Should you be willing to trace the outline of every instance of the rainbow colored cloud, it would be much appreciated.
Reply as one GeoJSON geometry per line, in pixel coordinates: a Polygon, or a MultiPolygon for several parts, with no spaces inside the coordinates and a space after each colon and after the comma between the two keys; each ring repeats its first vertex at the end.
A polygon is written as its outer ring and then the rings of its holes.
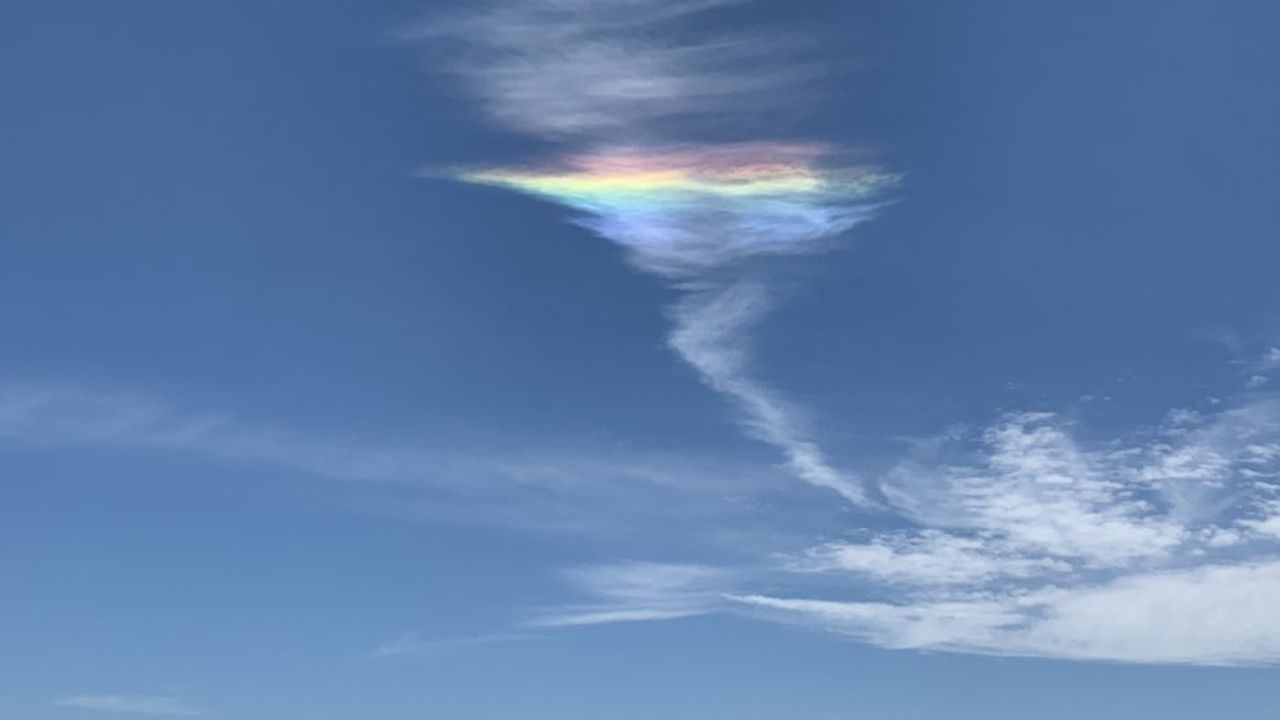
{"type": "Polygon", "coordinates": [[[578,223],[633,250],[644,267],[671,275],[689,274],[751,255],[808,252],[818,240],[833,236],[867,218],[897,177],[873,168],[838,164],[836,154],[824,145],[809,143],[753,142],[707,147],[629,148],[570,155],[541,168],[492,168],[460,172],[457,177],[468,182],[506,188],[558,202],[583,213],[578,223]]]}

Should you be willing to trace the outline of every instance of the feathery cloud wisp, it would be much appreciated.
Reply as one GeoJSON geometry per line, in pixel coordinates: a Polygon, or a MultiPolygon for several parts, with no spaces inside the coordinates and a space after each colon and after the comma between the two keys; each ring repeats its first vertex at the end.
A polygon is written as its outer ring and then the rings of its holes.
{"type": "Polygon", "coordinates": [[[158,717],[195,717],[204,714],[200,710],[177,698],[162,696],[95,695],[81,695],[61,699],[55,703],[59,706],[111,713],[129,714],[158,717]]]}
{"type": "MultiPolygon", "coordinates": [[[[722,610],[727,596],[758,612],[807,620],[887,646],[1134,661],[1233,663],[1280,661],[1280,634],[1259,608],[1280,596],[1274,562],[1278,520],[1275,405],[1256,399],[1208,418],[1184,414],[1158,433],[1100,447],[1076,437],[1066,423],[1048,413],[1012,414],[962,444],[951,456],[916,456],[900,464],[879,487],[897,526],[822,543],[787,560],[783,568],[801,589],[810,577],[844,584],[845,597],[819,600],[802,589],[790,594],[739,593],[711,570],[629,565],[594,570],[576,583],[600,600],[563,613],[562,625],[676,617],[722,610]],[[1171,619],[1163,634],[1151,622],[1126,617],[1126,607],[1171,619]]],[[[769,310],[768,258],[813,253],[874,213],[893,177],[850,162],[823,144],[772,141],[702,144],[717,121],[769,114],[761,99],[806,73],[799,64],[768,60],[761,38],[708,38],[693,30],[696,13],[729,10],[735,1],[497,0],[434,25],[425,36],[450,39],[463,61],[452,66],[498,125],[567,147],[551,162],[460,171],[461,180],[519,191],[569,207],[579,224],[623,247],[637,267],[675,284],[685,295],[672,307],[671,347],[712,387],[734,403],[747,432],[781,450],[795,476],[857,504],[869,503],[863,482],[832,464],[807,429],[801,412],[751,372],[751,329],[769,310]]],[[[1248,386],[1260,389],[1274,365],[1261,362],[1248,386]]]]}
{"type": "Polygon", "coordinates": [[[712,122],[721,129],[729,117],[760,117],[762,96],[778,99],[795,97],[811,72],[797,63],[779,63],[776,59],[799,50],[778,34],[739,33],[723,38],[690,32],[689,21],[710,12],[731,10],[746,0],[500,0],[469,4],[455,13],[437,13],[404,34],[440,49],[437,67],[454,74],[494,122],[505,128],[540,137],[577,142],[615,141],[620,137],[647,142],[669,135],[675,128],[712,122]]]}
{"type": "Polygon", "coordinates": [[[1011,415],[979,434],[977,449],[957,455],[939,451],[904,462],[885,482],[884,494],[911,528],[873,533],[868,540],[827,542],[789,563],[789,571],[819,575],[853,590],[858,599],[819,599],[804,595],[737,594],[738,603],[778,618],[809,623],[888,647],[1153,663],[1248,664],[1280,662],[1280,626],[1273,611],[1280,596],[1280,401],[1263,395],[1214,414],[1173,413],[1165,426],[1122,443],[1091,445],[1074,436],[1058,417],[1044,413],[1011,415]]]}
{"type": "Polygon", "coordinates": [[[578,146],[553,162],[527,166],[469,169],[455,174],[461,180],[519,191],[562,204],[578,213],[575,222],[624,247],[637,267],[676,283],[687,295],[671,310],[675,325],[669,344],[711,386],[735,403],[751,435],[780,449],[797,477],[860,505],[868,502],[860,482],[834,467],[805,429],[800,412],[750,372],[748,334],[770,305],[765,273],[751,261],[770,256],[809,254],[823,249],[836,236],[870,217],[895,179],[887,173],[846,161],[836,149],[817,143],[762,141],[709,144],[672,139],[674,118],[686,126],[702,120],[769,114],[759,97],[781,98],[805,71],[766,52],[775,40],[756,36],[702,39],[677,22],[696,14],[737,4],[732,0],[634,2],[630,1],[535,0],[531,2],[490,2],[469,13],[446,17],[424,27],[423,37],[452,42],[469,61],[452,66],[484,104],[491,118],[506,128],[578,146]]]}
{"type": "Polygon", "coordinates": [[[755,256],[813,253],[832,237],[868,217],[891,177],[868,168],[825,168],[826,147],[810,144],[755,143],[711,148],[653,151],[620,151],[568,158],[557,167],[535,170],[487,170],[464,173],[462,177],[473,182],[502,186],[553,199],[583,213],[578,222],[627,248],[636,266],[680,283],[687,295],[671,310],[675,325],[669,345],[700,374],[707,384],[737,403],[750,434],[781,449],[796,475],[810,484],[832,490],[856,504],[867,501],[859,484],[829,464],[818,445],[804,436],[801,415],[774,391],[751,377],[748,342],[750,327],[769,309],[768,285],[743,264],[755,256]]]}
{"type": "Polygon", "coordinates": [[[723,570],[702,565],[635,562],[578,568],[565,573],[571,583],[598,599],[595,603],[557,608],[540,614],[529,624],[540,627],[563,627],[625,622],[669,620],[708,614],[724,606],[723,588],[730,574],[723,570]]]}
{"type": "Polygon", "coordinates": [[[506,438],[486,438],[480,447],[467,451],[451,438],[419,437],[392,444],[367,442],[346,432],[340,436],[297,430],[219,410],[188,409],[149,395],[65,384],[0,378],[0,442],[59,447],[67,445],[182,452],[223,461],[260,464],[335,480],[382,485],[402,498],[388,511],[459,522],[614,533],[630,525],[639,528],[661,522],[698,527],[711,515],[725,515],[724,494],[749,495],[776,483],[777,472],[759,470],[746,463],[681,454],[636,453],[602,443],[521,450],[506,438]]]}
{"type": "MultiPolygon", "coordinates": [[[[596,622],[638,619],[625,612],[640,607],[693,607],[697,614],[727,612],[809,625],[888,648],[1147,663],[1236,665],[1280,663],[1280,626],[1273,611],[1280,599],[1280,399],[1259,394],[1214,412],[1171,412],[1163,425],[1108,442],[1086,441],[1071,424],[1051,413],[1014,413],[978,432],[952,432],[935,442],[917,443],[919,450],[882,479],[882,493],[895,522],[881,529],[863,528],[795,553],[774,554],[775,562],[733,572],[703,567],[694,586],[659,582],[621,594],[609,583],[575,583],[597,601],[588,605],[596,622]],[[636,604],[647,592],[661,600],[636,604]]],[[[592,577],[610,578],[609,568],[597,568],[592,577]]]]}

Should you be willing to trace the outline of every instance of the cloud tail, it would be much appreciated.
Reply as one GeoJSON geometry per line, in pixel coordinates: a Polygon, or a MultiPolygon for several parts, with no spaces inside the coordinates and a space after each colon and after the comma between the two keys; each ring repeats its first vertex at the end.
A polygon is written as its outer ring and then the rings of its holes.
{"type": "Polygon", "coordinates": [[[860,481],[834,468],[818,445],[807,437],[800,413],[774,390],[753,378],[749,368],[749,330],[769,310],[771,303],[767,287],[759,281],[745,279],[697,288],[674,306],[672,314],[675,325],[668,341],[674,351],[697,371],[706,384],[734,402],[742,414],[742,424],[752,436],[782,451],[792,472],[806,483],[836,492],[851,503],[864,506],[869,502],[860,481]]]}

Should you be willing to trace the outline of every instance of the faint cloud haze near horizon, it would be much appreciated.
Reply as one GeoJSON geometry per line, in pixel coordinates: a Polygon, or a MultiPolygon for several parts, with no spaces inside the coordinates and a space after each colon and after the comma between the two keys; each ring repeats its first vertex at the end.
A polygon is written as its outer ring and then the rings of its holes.
{"type": "Polygon", "coordinates": [[[56,705],[65,707],[111,714],[121,714],[154,717],[198,717],[206,714],[202,711],[177,698],[166,696],[99,695],[80,695],[59,700],[56,705]]]}

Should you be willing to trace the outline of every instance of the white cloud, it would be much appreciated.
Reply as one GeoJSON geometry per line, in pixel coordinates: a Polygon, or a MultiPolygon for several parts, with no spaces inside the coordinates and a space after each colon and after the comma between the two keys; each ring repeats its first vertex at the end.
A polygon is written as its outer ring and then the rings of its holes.
{"type": "MultiPolygon", "coordinates": [[[[1280,539],[1280,500],[1267,500],[1258,504],[1252,516],[1246,517],[1238,521],[1237,526],[1244,531],[1265,537],[1280,539]]],[[[1280,486],[1273,486],[1268,489],[1273,493],[1280,492],[1280,486]]]]}
{"type": "Polygon", "coordinates": [[[907,517],[922,525],[982,532],[998,539],[997,548],[1094,567],[1120,566],[1137,559],[1163,556],[1182,543],[1185,529],[1172,519],[1155,512],[1150,499],[1144,496],[1150,484],[1131,482],[1132,468],[1128,454],[1109,450],[1085,452],[1051,414],[1014,414],[982,433],[978,464],[941,464],[926,458],[902,464],[885,486],[885,494],[900,507],[907,517]]]}
{"type": "Polygon", "coordinates": [[[707,614],[724,606],[723,591],[731,575],[724,570],[699,565],[633,562],[579,568],[569,571],[566,578],[580,590],[597,598],[595,603],[554,608],[537,616],[530,624],[545,627],[559,627],[677,619],[707,614]]]}
{"type": "Polygon", "coordinates": [[[426,655],[454,649],[538,640],[545,636],[529,633],[498,633],[456,637],[427,639],[422,637],[417,633],[407,633],[380,644],[367,657],[374,659],[426,655]]]}
{"type": "Polygon", "coordinates": [[[465,10],[451,14],[436,13],[405,35],[425,41],[438,52],[439,62],[460,78],[491,119],[505,127],[543,137],[585,140],[616,139],[622,134],[634,140],[655,141],[670,126],[711,118],[722,128],[727,116],[759,115],[765,93],[776,103],[779,97],[794,96],[808,73],[804,68],[777,62],[785,43],[779,36],[693,37],[687,23],[693,16],[743,3],[737,0],[499,0],[469,4],[465,10]]]}
{"type": "Polygon", "coordinates": [[[1098,585],[992,595],[988,594],[909,603],[841,602],[760,596],[737,596],[739,602],[896,648],[928,648],[953,651],[1147,663],[1186,663],[1220,665],[1275,663],[1280,658],[1280,561],[1254,564],[1210,565],[1184,570],[1132,574],[1098,585]]]}
{"type": "MultiPolygon", "coordinates": [[[[1012,413],[984,430],[927,441],[883,478],[881,530],[858,527],[855,540],[827,538],[761,572],[682,564],[634,562],[578,568],[566,577],[590,601],[540,612],[530,624],[551,627],[675,619],[735,610],[806,622],[888,647],[1138,662],[1229,664],[1280,662],[1280,561],[1275,560],[1280,530],[1280,402],[1256,393],[1243,403],[1212,412],[1173,411],[1162,426],[1097,442],[1053,413],[1012,413]]],[[[760,96],[775,104],[808,72],[796,65],[771,65],[779,39],[702,37],[691,31],[694,13],[729,9],[737,0],[493,0],[425,23],[416,34],[450,56],[450,66],[500,126],[586,151],[682,146],[672,131],[740,115],[758,123],[760,96]]],[[[869,505],[861,478],[841,469],[817,443],[800,410],[752,373],[750,340],[754,325],[770,310],[768,283],[757,263],[766,255],[808,254],[870,215],[868,204],[835,209],[826,197],[762,217],[685,193],[673,211],[587,211],[583,224],[630,249],[636,266],[674,283],[686,295],[673,307],[670,346],[713,388],[733,402],[748,433],[780,450],[794,475],[855,505],[869,505]]],[[[193,451],[230,459],[266,462],[332,477],[418,484],[538,512],[556,512],[559,502],[611,476],[612,514],[651,489],[670,490],[706,478],[675,463],[513,458],[477,464],[437,453],[322,442],[216,415],[191,415],[135,398],[51,389],[0,388],[0,436],[31,441],[110,443],[193,451]]],[[[1280,361],[1274,348],[1248,367],[1250,389],[1261,390],[1280,361]]],[[[380,649],[383,656],[412,652],[424,643],[403,638],[380,649]]]]}
{"type": "MultiPolygon", "coordinates": [[[[615,158],[660,160],[675,148],[708,164],[747,160],[753,168],[816,162],[816,145],[797,145],[787,153],[781,144],[764,142],[702,147],[688,145],[704,119],[720,134],[734,117],[757,124],[775,108],[785,108],[813,71],[799,60],[803,46],[780,51],[789,42],[775,32],[710,37],[695,24],[701,15],[740,4],[742,0],[486,0],[452,14],[436,14],[408,35],[429,42],[449,56],[443,61],[480,100],[487,115],[504,128],[593,150],[603,147],[615,158]]],[[[804,197],[768,196],[737,204],[705,193],[687,192],[651,208],[624,202],[612,210],[591,202],[577,222],[626,247],[637,267],[678,282],[689,293],[673,310],[675,325],[669,344],[711,386],[736,404],[751,435],[780,449],[792,471],[805,482],[836,492],[855,505],[868,503],[859,481],[834,467],[803,425],[799,411],[747,369],[747,335],[770,306],[764,280],[747,278],[739,264],[750,256],[806,254],[870,216],[874,205],[867,197],[837,196],[815,191],[804,197]]],[[[817,185],[830,184],[817,166],[809,168],[817,185]]]]}
{"type": "Polygon", "coordinates": [[[519,449],[500,438],[487,438],[471,451],[447,446],[458,444],[430,437],[388,446],[343,435],[307,433],[222,412],[189,410],[150,396],[55,383],[0,379],[0,440],[34,445],[145,449],[186,453],[225,461],[260,464],[342,481],[381,485],[398,500],[384,511],[446,521],[614,533],[629,524],[641,529],[661,523],[695,525],[709,517],[744,511],[742,505],[725,504],[726,497],[748,497],[776,484],[779,473],[754,467],[747,461],[728,461],[679,453],[637,452],[604,444],[519,449]]]}
{"type": "Polygon", "coordinates": [[[752,435],[782,450],[792,471],[805,482],[834,491],[852,503],[865,505],[867,500],[859,481],[834,468],[817,444],[808,439],[799,413],[767,387],[753,380],[749,374],[747,344],[751,326],[769,306],[766,291],[761,285],[748,282],[739,283],[697,291],[682,300],[673,313],[676,325],[669,342],[676,352],[698,371],[707,384],[733,400],[743,413],[743,423],[752,435]]]}
{"type": "Polygon", "coordinates": [[[159,717],[194,717],[202,715],[202,711],[177,698],[162,696],[107,695],[83,695],[70,697],[57,701],[56,705],[86,710],[159,717]]]}
{"type": "Polygon", "coordinates": [[[803,561],[795,565],[797,570],[832,573],[851,572],[889,583],[941,585],[962,585],[988,582],[1001,577],[1024,577],[1071,569],[1067,563],[1053,558],[1024,556],[991,537],[978,535],[961,535],[930,529],[915,534],[901,533],[886,533],[866,543],[832,542],[809,549],[803,561]]]}
{"type": "Polygon", "coordinates": [[[742,605],[781,613],[781,617],[810,623],[886,647],[897,649],[920,648],[946,649],[959,647],[974,649],[982,646],[986,639],[1001,628],[1017,623],[1021,619],[1016,609],[998,601],[977,599],[924,601],[911,604],[895,604],[883,602],[856,602],[774,597],[763,595],[736,595],[730,597],[742,605]]]}
{"type": "Polygon", "coordinates": [[[950,431],[945,437],[915,443],[916,453],[886,478],[884,494],[900,517],[880,530],[858,528],[859,540],[828,540],[799,553],[788,553],[766,571],[742,571],[717,587],[737,610],[704,598],[698,609],[810,624],[886,647],[1087,660],[1223,665],[1280,663],[1280,535],[1280,402],[1270,396],[1255,396],[1214,413],[1172,414],[1166,425],[1103,442],[1085,440],[1071,423],[1049,413],[1011,413],[984,431],[950,431]]]}
{"type": "MultiPolygon", "coordinates": [[[[1104,442],[1083,439],[1077,427],[1051,414],[1010,414],[985,430],[954,430],[935,440],[915,443],[916,452],[884,480],[884,494],[899,517],[879,530],[859,528],[860,540],[827,540],[769,565],[730,569],[702,565],[634,562],[576,568],[565,575],[588,601],[546,609],[529,619],[533,626],[557,627],[671,619],[738,611],[806,622],[888,647],[1135,662],[1238,664],[1280,662],[1280,635],[1271,610],[1280,602],[1280,399],[1258,394],[1212,412],[1172,417],[1166,425],[1104,442]]],[[[224,415],[185,413],[136,396],[0,383],[0,438],[34,444],[74,443],[181,450],[365,480],[458,483],[460,476],[433,478],[423,470],[434,456],[326,445],[282,430],[254,426],[224,415]]],[[[583,465],[550,464],[500,484],[518,505],[555,487],[571,492],[602,483],[583,465]],[[536,489],[529,497],[517,491],[528,484],[536,489]]],[[[636,497],[655,505],[654,519],[672,510],[668,485],[685,482],[653,467],[636,473],[646,491],[606,506],[587,501],[603,524],[614,523],[636,497]]],[[[197,711],[151,698],[80,696],[65,703],[124,712],[197,711]]],[[[404,637],[374,653],[385,657],[468,643],[497,642],[499,637],[431,640],[404,637]]],[[[715,360],[720,376],[739,372],[731,352],[715,360]]],[[[722,499],[736,477],[707,491],[722,499]]],[[[620,492],[620,486],[605,483],[595,499],[620,492]]]]}

